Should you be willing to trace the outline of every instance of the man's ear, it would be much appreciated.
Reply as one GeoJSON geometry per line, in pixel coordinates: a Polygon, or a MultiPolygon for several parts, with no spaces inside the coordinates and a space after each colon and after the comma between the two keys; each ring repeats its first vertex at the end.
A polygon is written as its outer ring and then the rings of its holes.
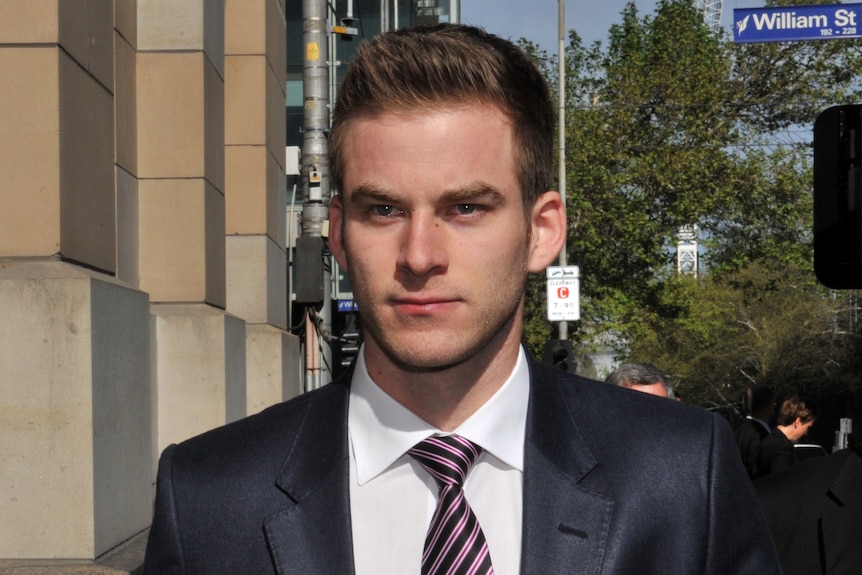
{"type": "Polygon", "coordinates": [[[528,259],[528,268],[530,272],[540,272],[553,263],[558,257],[565,243],[567,230],[565,207],[559,194],[553,190],[539,196],[533,205],[530,223],[531,227],[530,246],[530,251],[528,259]]]}
{"type": "Polygon", "coordinates": [[[346,271],[348,270],[347,262],[344,249],[343,227],[344,209],[340,195],[333,195],[330,201],[329,208],[329,247],[339,266],[346,271]]]}

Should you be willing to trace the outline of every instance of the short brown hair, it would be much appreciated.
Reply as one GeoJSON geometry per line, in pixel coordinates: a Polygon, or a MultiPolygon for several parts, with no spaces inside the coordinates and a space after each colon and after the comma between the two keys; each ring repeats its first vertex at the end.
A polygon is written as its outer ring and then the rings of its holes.
{"type": "Polygon", "coordinates": [[[553,188],[554,108],[546,82],[532,60],[514,44],[475,27],[451,24],[439,24],[403,29],[379,35],[358,47],[337,95],[329,144],[329,156],[334,185],[340,189],[343,182],[344,161],[342,155],[344,136],[353,118],[389,112],[455,107],[469,104],[489,103],[497,106],[512,120],[515,142],[515,165],[525,205],[528,209],[539,195],[553,188]]]}
{"type": "Polygon", "coordinates": [[[811,408],[801,399],[797,397],[793,397],[782,402],[778,411],[777,418],[777,424],[783,426],[791,425],[799,417],[803,423],[807,423],[816,419],[811,408]]]}

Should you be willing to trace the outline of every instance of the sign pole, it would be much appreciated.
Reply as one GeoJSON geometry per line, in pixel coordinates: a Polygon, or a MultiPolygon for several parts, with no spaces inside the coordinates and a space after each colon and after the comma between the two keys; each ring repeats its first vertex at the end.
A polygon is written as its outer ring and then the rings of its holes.
{"type": "MultiPolygon", "coordinates": [[[[558,186],[564,209],[566,208],[566,197],[565,126],[565,81],[566,77],[565,70],[565,0],[558,0],[558,82],[559,86],[558,105],[559,114],[558,125],[559,152],[558,167],[558,186]]],[[[568,340],[568,322],[564,320],[558,324],[558,339],[563,340],[568,340]]],[[[559,255],[559,267],[567,267],[567,242],[564,238],[563,246],[559,255]]],[[[566,224],[566,238],[568,231],[568,224],[566,224]]]]}

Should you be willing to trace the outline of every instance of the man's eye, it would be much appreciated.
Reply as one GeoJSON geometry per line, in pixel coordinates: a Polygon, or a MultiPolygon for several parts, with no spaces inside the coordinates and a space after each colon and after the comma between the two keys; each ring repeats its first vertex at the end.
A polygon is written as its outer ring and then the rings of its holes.
{"type": "Polygon", "coordinates": [[[372,206],[371,210],[374,215],[382,216],[386,217],[394,215],[397,209],[392,206],[388,205],[375,205],[377,206],[372,206]]]}
{"type": "Polygon", "coordinates": [[[468,215],[472,214],[477,210],[477,206],[474,204],[458,204],[456,207],[457,212],[462,215],[468,215]]]}

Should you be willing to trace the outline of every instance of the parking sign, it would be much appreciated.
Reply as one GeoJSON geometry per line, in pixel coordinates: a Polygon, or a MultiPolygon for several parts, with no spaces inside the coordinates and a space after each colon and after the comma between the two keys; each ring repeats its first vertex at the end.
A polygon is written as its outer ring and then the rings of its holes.
{"type": "Polygon", "coordinates": [[[575,266],[551,266],[546,269],[547,287],[547,320],[552,321],[574,321],[580,319],[579,295],[579,268],[575,266]]]}

